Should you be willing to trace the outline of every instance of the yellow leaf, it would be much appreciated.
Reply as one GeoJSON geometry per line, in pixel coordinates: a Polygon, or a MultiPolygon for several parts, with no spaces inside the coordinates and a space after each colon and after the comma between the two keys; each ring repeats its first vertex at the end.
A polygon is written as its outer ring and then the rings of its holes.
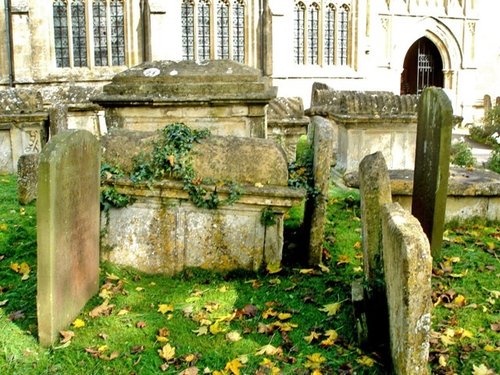
{"type": "Polygon", "coordinates": [[[338,256],[337,265],[346,264],[350,263],[350,259],[349,256],[345,255],[340,255],[338,256]]]}
{"type": "Polygon", "coordinates": [[[472,375],[495,375],[494,371],[488,368],[483,364],[478,365],[480,366],[473,365],[473,370],[472,375]]]}
{"type": "Polygon", "coordinates": [[[492,352],[496,350],[495,347],[491,346],[493,345],[486,344],[488,345],[485,345],[483,349],[488,352],[492,352]]]}
{"type": "Polygon", "coordinates": [[[327,337],[335,339],[338,338],[338,334],[335,330],[331,329],[325,332],[325,336],[327,336],[327,337]]]}
{"type": "Polygon", "coordinates": [[[442,367],[446,367],[447,363],[446,357],[442,355],[440,355],[439,358],[438,363],[439,361],[439,366],[442,367]]]}
{"type": "Polygon", "coordinates": [[[460,339],[469,338],[473,338],[474,336],[472,332],[468,330],[462,328],[458,328],[455,332],[455,334],[460,336],[460,339]]]}
{"type": "Polygon", "coordinates": [[[158,306],[158,310],[156,310],[162,314],[164,314],[168,312],[173,312],[174,310],[174,306],[170,304],[159,304],[158,306]]]}
{"type": "Polygon", "coordinates": [[[374,365],[375,361],[371,358],[365,355],[360,358],[359,357],[356,361],[360,364],[364,366],[371,367],[374,365]]]}
{"type": "Polygon", "coordinates": [[[302,274],[309,274],[314,273],[314,269],[310,268],[308,269],[300,269],[299,273],[300,272],[302,274]]]}
{"type": "Polygon", "coordinates": [[[277,317],[278,317],[279,320],[286,320],[291,318],[292,316],[292,314],[288,313],[279,313],[277,317]]]}
{"type": "Polygon", "coordinates": [[[102,353],[108,350],[110,348],[106,345],[103,345],[97,348],[98,352],[102,353]]]}
{"type": "Polygon", "coordinates": [[[110,299],[113,295],[114,294],[110,291],[106,289],[101,289],[99,296],[104,299],[110,299]]]}
{"type": "Polygon", "coordinates": [[[307,363],[306,361],[305,366],[306,368],[315,369],[319,369],[322,363],[326,361],[326,358],[324,357],[319,353],[313,353],[312,355],[308,355],[307,358],[307,363]]]}
{"type": "Polygon", "coordinates": [[[240,340],[242,338],[239,332],[235,331],[232,331],[226,334],[226,339],[231,342],[236,342],[240,340]]]}
{"type": "Polygon", "coordinates": [[[64,344],[70,341],[75,335],[76,334],[72,331],[61,331],[59,332],[62,337],[60,341],[61,344],[64,344]]]}
{"type": "Polygon", "coordinates": [[[320,344],[323,347],[333,346],[335,343],[335,338],[331,337],[329,337],[326,339],[321,341],[320,344]]]}
{"type": "Polygon", "coordinates": [[[184,357],[184,361],[189,363],[195,361],[197,358],[197,356],[193,354],[189,354],[184,357]]]}
{"type": "Polygon", "coordinates": [[[361,249],[362,245],[363,244],[359,241],[358,241],[354,244],[353,248],[356,249],[361,249]]]}
{"type": "Polygon", "coordinates": [[[263,346],[257,350],[256,355],[269,355],[267,356],[275,355],[281,352],[281,348],[279,347],[274,347],[273,345],[269,344],[263,346]]]}
{"type": "Polygon", "coordinates": [[[85,326],[85,322],[81,319],[77,318],[79,319],[74,320],[72,324],[75,328],[80,328],[85,326]]]}
{"type": "Polygon", "coordinates": [[[336,303],[329,304],[322,306],[324,307],[318,310],[320,311],[327,312],[328,317],[329,316],[333,316],[337,314],[340,308],[341,304],[340,302],[336,302],[336,303]]]}
{"type": "Polygon", "coordinates": [[[320,338],[321,334],[318,333],[314,331],[313,330],[310,334],[310,335],[304,337],[305,341],[309,344],[313,343],[311,342],[320,338]]]}
{"type": "Polygon", "coordinates": [[[191,331],[197,334],[197,336],[207,335],[208,333],[208,327],[206,326],[202,326],[195,330],[191,331]]]}
{"type": "Polygon", "coordinates": [[[318,369],[314,369],[312,373],[310,374],[313,375],[322,375],[322,372],[318,369]]]}
{"type": "Polygon", "coordinates": [[[113,274],[106,273],[106,279],[112,281],[118,281],[120,278],[117,276],[113,274]]]}
{"type": "Polygon", "coordinates": [[[224,329],[220,326],[219,322],[215,322],[217,323],[212,324],[209,328],[210,333],[214,335],[225,331],[225,329],[224,329]]]}
{"type": "Polygon", "coordinates": [[[225,293],[230,289],[225,285],[221,287],[217,290],[220,292],[225,293]]]}
{"type": "Polygon", "coordinates": [[[144,288],[142,287],[136,287],[135,290],[139,292],[144,291],[144,288]]]}
{"type": "Polygon", "coordinates": [[[278,273],[281,271],[281,264],[279,261],[275,263],[271,263],[267,264],[266,269],[267,270],[269,274],[273,274],[278,273]]]}
{"type": "Polygon", "coordinates": [[[129,310],[125,309],[121,309],[117,314],[118,316],[122,316],[128,314],[129,312],[129,310]]]}
{"type": "Polygon", "coordinates": [[[158,350],[159,356],[167,362],[172,360],[175,356],[175,347],[173,347],[169,344],[167,344],[163,346],[163,348],[158,350]]]}
{"type": "Polygon", "coordinates": [[[441,342],[446,346],[453,345],[455,344],[454,340],[448,336],[445,335],[441,335],[440,338],[441,342]]]}
{"type": "Polygon", "coordinates": [[[318,265],[322,272],[327,273],[331,272],[330,271],[330,269],[326,266],[322,264],[320,264],[318,265]]]}
{"type": "Polygon", "coordinates": [[[229,370],[234,375],[240,375],[240,371],[239,369],[244,366],[243,365],[238,359],[233,359],[233,360],[227,363],[225,367],[225,370],[229,370]]]}
{"type": "Polygon", "coordinates": [[[453,301],[454,304],[458,306],[464,306],[466,302],[465,297],[463,295],[459,294],[460,295],[457,295],[453,301]]]}
{"type": "Polygon", "coordinates": [[[157,334],[156,339],[157,341],[161,343],[165,343],[169,341],[169,339],[168,338],[163,336],[158,336],[157,334]]]}
{"type": "Polygon", "coordinates": [[[0,231],[7,231],[8,227],[7,224],[3,223],[1,224],[0,225],[0,231]]]}
{"type": "Polygon", "coordinates": [[[270,317],[271,316],[276,316],[279,314],[272,308],[270,308],[266,310],[262,313],[263,318],[266,319],[270,317]]]}

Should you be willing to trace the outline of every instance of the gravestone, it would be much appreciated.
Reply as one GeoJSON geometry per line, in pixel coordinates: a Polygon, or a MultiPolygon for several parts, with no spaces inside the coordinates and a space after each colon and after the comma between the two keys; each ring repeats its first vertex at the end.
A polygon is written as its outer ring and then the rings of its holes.
{"type": "Polygon", "coordinates": [[[98,141],[90,132],[79,130],[62,132],[54,137],[46,146],[40,155],[37,208],[37,240],[38,244],[37,257],[37,305],[39,337],[41,345],[47,346],[53,344],[59,335],[59,331],[65,328],[74,319],[85,304],[98,290],[99,254],[100,180],[99,182],[100,148],[98,141]]]}
{"type": "Polygon", "coordinates": [[[384,274],[389,312],[390,340],[391,353],[394,373],[398,375],[428,375],[429,338],[431,325],[431,284],[432,262],[428,241],[419,223],[411,214],[396,203],[383,205],[381,214],[382,222],[384,274]]]}
{"type": "Polygon", "coordinates": [[[21,155],[18,161],[17,179],[18,193],[18,200],[20,204],[25,205],[36,199],[37,195],[38,168],[39,158],[39,154],[24,154],[26,155],[21,155]]]}
{"type": "Polygon", "coordinates": [[[449,161],[453,116],[453,110],[449,99],[442,89],[431,87],[424,90],[419,100],[418,108],[417,133],[414,175],[414,183],[412,201],[412,213],[420,222],[430,242],[432,255],[435,257],[439,256],[442,242],[447,194],[449,171],[449,161]]]}
{"type": "Polygon", "coordinates": [[[361,199],[362,235],[364,272],[369,284],[373,284],[377,271],[381,270],[383,266],[382,261],[382,236],[380,224],[380,210],[382,205],[388,203],[392,203],[391,188],[391,184],[387,167],[385,160],[381,152],[376,152],[365,157],[360,164],[359,173],[359,184],[361,199]]]}
{"type": "Polygon", "coordinates": [[[304,217],[304,226],[309,230],[308,237],[308,264],[315,265],[322,263],[322,255],[327,204],[328,189],[333,155],[333,128],[329,121],[318,116],[314,116],[311,120],[311,124],[308,130],[308,140],[313,149],[313,170],[314,188],[317,193],[314,197],[309,197],[306,202],[304,217]]]}

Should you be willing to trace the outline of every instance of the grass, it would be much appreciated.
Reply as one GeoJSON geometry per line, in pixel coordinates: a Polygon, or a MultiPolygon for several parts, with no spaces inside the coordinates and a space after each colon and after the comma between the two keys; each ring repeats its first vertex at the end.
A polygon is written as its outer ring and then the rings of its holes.
{"type": "MultiPolygon", "coordinates": [[[[206,369],[215,374],[310,374],[316,369],[321,374],[387,374],[376,353],[366,352],[357,346],[353,310],[350,300],[350,282],[362,276],[361,223],[359,217],[359,194],[354,190],[347,191],[332,186],[330,193],[324,254],[326,268],[305,269],[298,261],[303,250],[299,240],[289,245],[281,271],[252,273],[240,271],[213,273],[191,268],[174,277],[152,275],[101,263],[101,292],[91,299],[66,334],[72,340],[56,343],[52,348],[42,348],[37,344],[36,309],[36,259],[35,206],[20,207],[17,202],[15,176],[0,176],[0,343],[0,374],[178,374],[195,366],[201,374],[206,369]],[[15,272],[10,265],[24,263],[30,267],[30,273],[15,272]],[[338,313],[328,315],[328,308],[339,307],[338,313]]],[[[498,333],[490,327],[498,322],[498,261],[496,251],[500,245],[498,223],[456,224],[448,228],[442,260],[434,265],[434,311],[431,364],[434,373],[471,373],[475,364],[498,370],[498,333]],[[444,344],[442,337],[448,337],[450,326],[453,330],[452,343],[444,344]],[[459,303],[458,294],[465,297],[464,306],[459,303]],[[459,328],[467,329],[472,335],[463,335],[459,328]]],[[[290,231],[300,236],[300,206],[292,211],[288,220],[290,231]]]]}

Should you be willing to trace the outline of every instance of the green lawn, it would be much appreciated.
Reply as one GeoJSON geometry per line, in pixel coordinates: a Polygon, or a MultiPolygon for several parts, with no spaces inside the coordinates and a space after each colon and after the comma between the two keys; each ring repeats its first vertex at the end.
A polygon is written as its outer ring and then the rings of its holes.
{"type": "MultiPolygon", "coordinates": [[[[352,305],[350,301],[350,282],[362,276],[361,265],[359,198],[357,192],[331,188],[325,246],[325,268],[308,269],[296,262],[304,251],[299,241],[286,255],[282,269],[274,273],[264,270],[258,273],[236,272],[217,274],[199,270],[187,270],[174,278],[148,275],[129,269],[118,268],[108,263],[101,264],[101,288],[99,294],[90,300],[73,325],[67,328],[59,343],[48,349],[40,348],[37,343],[36,300],[36,214],[34,205],[20,207],[17,202],[15,176],[0,176],[0,374],[148,374],[155,373],[178,374],[239,374],[383,374],[387,372],[376,353],[365,352],[357,346],[352,305]]],[[[431,351],[433,372],[445,374],[471,374],[473,366],[499,370],[498,356],[498,254],[500,231],[498,223],[452,226],[447,233],[443,261],[435,263],[434,328],[431,351]]],[[[297,229],[298,208],[290,219],[290,233],[297,229]]]]}

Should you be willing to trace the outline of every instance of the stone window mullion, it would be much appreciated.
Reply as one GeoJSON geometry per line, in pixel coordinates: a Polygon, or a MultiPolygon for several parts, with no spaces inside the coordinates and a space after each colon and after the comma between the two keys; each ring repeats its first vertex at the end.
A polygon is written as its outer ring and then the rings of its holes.
{"type": "Polygon", "coordinates": [[[111,13],[110,0],[106,0],[105,4],[106,26],[106,32],[107,56],[108,66],[112,66],[113,53],[112,48],[112,34],[111,27],[112,29],[111,22],[111,13]]]}
{"type": "Polygon", "coordinates": [[[73,41],[72,12],[71,12],[73,0],[68,0],[67,12],[68,34],[69,64],[70,68],[74,68],[74,56],[73,41]]]}

